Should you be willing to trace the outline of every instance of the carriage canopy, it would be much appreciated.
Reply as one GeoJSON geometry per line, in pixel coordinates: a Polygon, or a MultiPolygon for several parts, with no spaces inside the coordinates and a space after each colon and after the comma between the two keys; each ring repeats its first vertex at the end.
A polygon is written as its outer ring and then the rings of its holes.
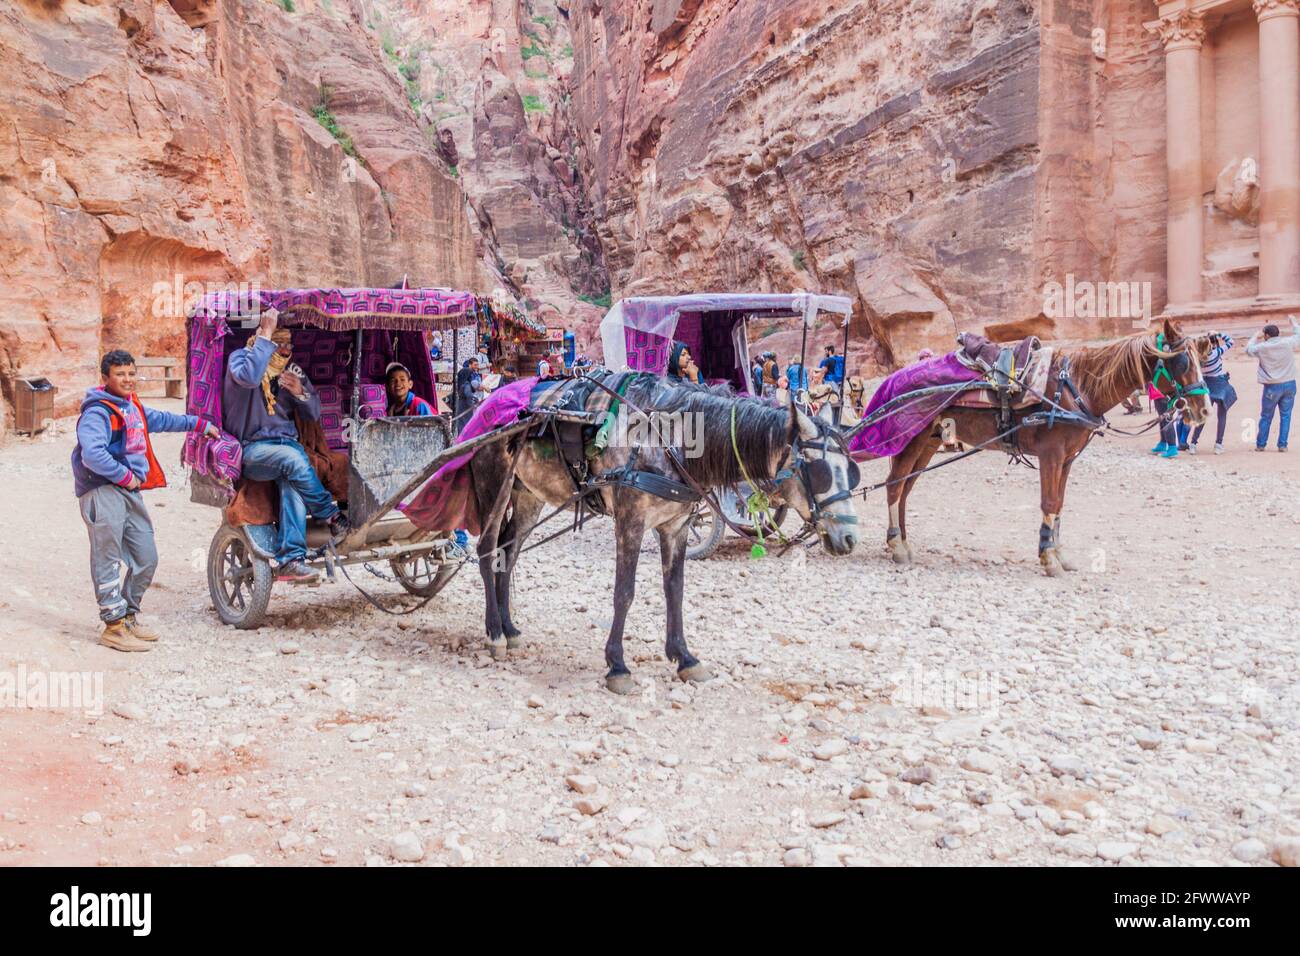
{"type": "Polygon", "coordinates": [[[748,392],[748,352],[745,327],[748,318],[802,317],[805,327],[811,328],[820,312],[840,314],[846,323],[852,311],[852,301],[846,297],[803,293],[704,293],[676,296],[627,298],[617,302],[600,323],[605,365],[612,369],[630,368],[663,374],[674,339],[685,341],[697,358],[704,357],[710,367],[701,366],[706,377],[727,379],[748,392]]]}

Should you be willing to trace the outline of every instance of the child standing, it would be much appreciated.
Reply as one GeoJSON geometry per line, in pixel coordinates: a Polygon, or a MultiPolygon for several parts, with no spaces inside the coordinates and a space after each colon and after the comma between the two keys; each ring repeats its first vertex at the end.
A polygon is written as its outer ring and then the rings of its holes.
{"type": "Polygon", "coordinates": [[[157,557],[152,524],[140,491],[163,486],[167,483],[150,445],[149,431],[186,431],[197,428],[219,438],[217,427],[192,416],[145,408],[136,396],[136,369],[133,357],[125,350],[112,350],[101,359],[102,387],[87,390],[76,429],[78,441],[70,460],[80,509],[89,534],[92,581],[104,628],[98,643],[120,651],[148,651],[159,635],[138,621],[141,600],[156,571],[157,557]]]}

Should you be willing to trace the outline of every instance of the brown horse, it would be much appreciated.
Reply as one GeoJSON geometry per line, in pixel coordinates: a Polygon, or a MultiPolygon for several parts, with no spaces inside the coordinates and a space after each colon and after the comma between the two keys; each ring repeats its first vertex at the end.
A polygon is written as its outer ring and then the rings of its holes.
{"type": "MultiPolygon", "coordinates": [[[[1166,320],[1161,335],[1142,333],[1101,346],[1057,350],[1049,371],[1047,397],[1057,401],[1062,408],[1099,418],[1152,379],[1187,421],[1198,425],[1206,420],[1209,404],[1201,378],[1200,360],[1202,351],[1199,341],[1182,335],[1176,326],[1166,320]],[[1056,388],[1062,361],[1068,361],[1069,376],[1078,390],[1081,404],[1066,387],[1056,399],[1056,388]]],[[[1057,422],[1050,428],[1045,425],[1028,425],[1015,434],[1022,454],[1038,459],[1042,521],[1039,537],[1039,561],[1050,576],[1077,569],[1061,552],[1059,533],[1061,512],[1071,465],[1095,433],[1088,424],[1057,422]]],[[[891,462],[888,491],[889,526],[885,545],[896,563],[909,564],[913,554],[907,535],[906,502],[920,470],[925,469],[941,443],[945,426],[936,421],[933,427],[919,433],[891,462]]],[[[1000,433],[996,409],[951,407],[942,414],[949,436],[973,447],[992,440],[1000,433]]],[[[1012,411],[1013,424],[1018,424],[1029,414],[1043,411],[1042,405],[1012,411]]]]}

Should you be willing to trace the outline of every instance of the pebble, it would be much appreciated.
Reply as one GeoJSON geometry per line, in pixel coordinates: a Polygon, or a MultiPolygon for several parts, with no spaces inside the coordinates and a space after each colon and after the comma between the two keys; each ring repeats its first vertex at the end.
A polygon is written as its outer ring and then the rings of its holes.
{"type": "Polygon", "coordinates": [[[903,771],[900,775],[900,779],[904,782],[915,785],[933,783],[935,776],[933,768],[927,765],[923,765],[916,767],[911,767],[903,771]]]}
{"type": "Polygon", "coordinates": [[[849,748],[847,741],[842,738],[832,738],[813,749],[813,756],[819,761],[829,761],[848,752],[849,748]]]}
{"type": "Polygon", "coordinates": [[[80,819],[80,823],[90,826],[95,826],[100,825],[103,821],[103,816],[97,811],[90,811],[83,814],[80,819]]]}
{"type": "Polygon", "coordinates": [[[1282,867],[1295,867],[1300,866],[1300,836],[1286,836],[1277,838],[1273,841],[1269,851],[1269,858],[1282,867]]]}
{"type": "Polygon", "coordinates": [[[392,859],[402,862],[418,862],[424,859],[425,849],[417,834],[412,831],[404,831],[393,836],[389,842],[388,854],[392,859]]]}
{"type": "Polygon", "coordinates": [[[783,857],[783,864],[788,867],[808,867],[811,863],[811,856],[807,850],[799,847],[795,847],[786,851],[783,857]]]}
{"type": "Polygon", "coordinates": [[[300,649],[299,644],[292,642],[286,642],[279,645],[278,649],[280,654],[285,655],[294,655],[299,653],[300,649]]]}
{"type": "Polygon", "coordinates": [[[1087,775],[1083,762],[1077,757],[1070,755],[1058,755],[1048,759],[1048,765],[1052,773],[1056,776],[1069,776],[1081,780],[1087,775]]]}
{"type": "Polygon", "coordinates": [[[846,818],[845,813],[832,811],[828,812],[815,813],[808,818],[808,822],[810,826],[816,829],[824,829],[833,827],[843,822],[846,818]]]}
{"type": "Polygon", "coordinates": [[[112,713],[119,717],[129,720],[143,720],[146,715],[145,711],[137,705],[130,703],[124,703],[113,706],[112,713]]]}
{"type": "Polygon", "coordinates": [[[353,743],[369,741],[375,737],[376,730],[373,724],[362,724],[354,727],[350,730],[347,736],[348,741],[353,743]]]}
{"type": "Polygon", "coordinates": [[[666,829],[663,823],[657,820],[652,820],[645,826],[631,830],[623,835],[623,841],[634,848],[639,847],[657,851],[666,845],[668,841],[666,829]]]}
{"type": "Polygon", "coordinates": [[[1264,859],[1270,850],[1260,839],[1250,838],[1240,841],[1233,845],[1231,853],[1234,858],[1242,862],[1251,863],[1264,859]]]}
{"type": "Polygon", "coordinates": [[[997,761],[990,755],[981,751],[970,751],[963,758],[960,765],[963,769],[973,772],[988,774],[994,774],[997,770],[997,761]]]}
{"type": "Polygon", "coordinates": [[[580,797],[574,804],[576,809],[585,816],[593,816],[601,812],[606,807],[606,801],[604,797],[599,795],[580,797]]]}
{"type": "Polygon", "coordinates": [[[253,867],[257,865],[255,858],[248,854],[236,854],[217,861],[214,866],[223,867],[253,867]]]}
{"type": "Polygon", "coordinates": [[[570,789],[580,794],[587,795],[595,793],[598,788],[598,781],[592,776],[581,774],[576,774],[565,777],[565,783],[570,789]]]}
{"type": "Polygon", "coordinates": [[[546,706],[544,699],[536,695],[530,695],[526,701],[526,706],[531,709],[540,709],[546,706]]]}
{"type": "Polygon", "coordinates": [[[1151,818],[1147,825],[1146,829],[1148,833],[1158,836],[1163,836],[1171,832],[1181,829],[1183,827],[1177,821],[1167,815],[1157,814],[1151,818]]]}
{"type": "Polygon", "coordinates": [[[1111,862],[1117,862],[1136,853],[1139,848],[1138,844],[1125,842],[1107,841],[1097,844],[1096,855],[1102,859],[1111,862]]]}

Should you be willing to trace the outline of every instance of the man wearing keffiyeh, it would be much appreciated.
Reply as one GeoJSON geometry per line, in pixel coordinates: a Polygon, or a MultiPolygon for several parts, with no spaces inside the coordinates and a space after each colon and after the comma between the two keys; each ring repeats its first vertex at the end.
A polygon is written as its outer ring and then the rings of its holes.
{"type": "Polygon", "coordinates": [[[301,370],[293,362],[290,330],[277,328],[278,313],[270,308],[263,313],[256,334],[231,355],[223,388],[223,427],[240,440],[243,446],[242,476],[252,480],[276,482],[280,493],[276,580],[294,583],[313,583],[320,575],[303,562],[306,555],[306,514],[328,522],[333,536],[339,538],[347,532],[346,522],[328,490],[323,485],[299,440],[294,415],[313,421],[320,419],[320,400],[301,370]]]}

